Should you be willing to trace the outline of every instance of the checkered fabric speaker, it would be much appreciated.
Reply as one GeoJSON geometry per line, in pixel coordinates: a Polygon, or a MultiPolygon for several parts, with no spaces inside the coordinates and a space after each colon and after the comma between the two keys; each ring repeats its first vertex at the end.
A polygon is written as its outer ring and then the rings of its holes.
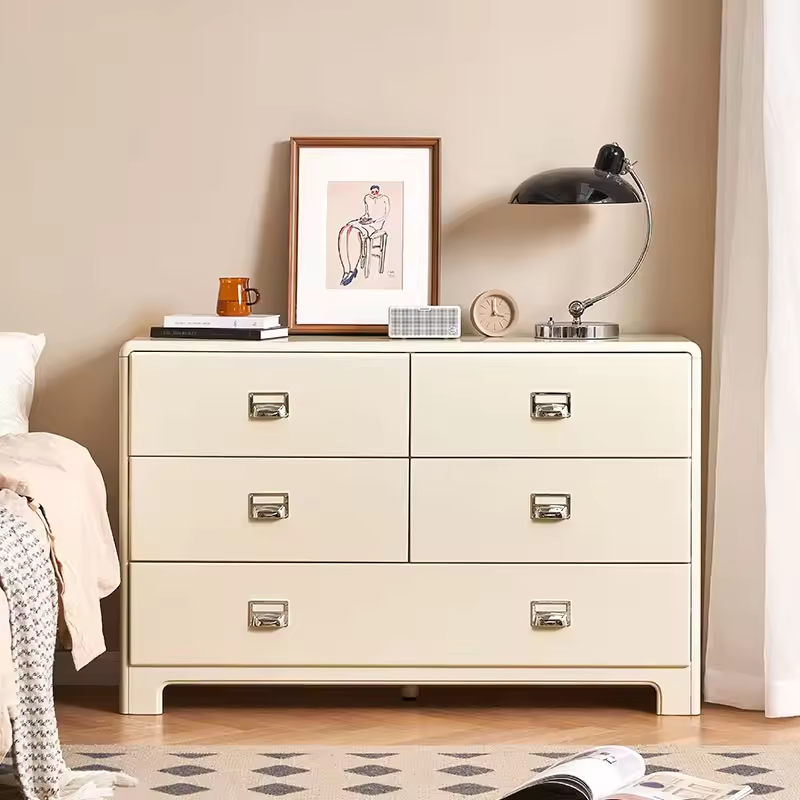
{"type": "Polygon", "coordinates": [[[388,334],[389,338],[434,339],[452,339],[459,338],[461,334],[461,308],[457,306],[415,306],[411,307],[389,307],[388,334]]]}

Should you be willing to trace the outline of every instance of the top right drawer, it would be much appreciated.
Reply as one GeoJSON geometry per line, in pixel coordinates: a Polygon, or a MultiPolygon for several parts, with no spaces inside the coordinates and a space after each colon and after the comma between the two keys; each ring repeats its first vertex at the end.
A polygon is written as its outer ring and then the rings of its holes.
{"type": "Polygon", "coordinates": [[[525,354],[490,353],[482,354],[412,354],[411,391],[411,455],[419,457],[687,457],[691,455],[692,360],[690,354],[565,354],[561,353],[525,354]]]}

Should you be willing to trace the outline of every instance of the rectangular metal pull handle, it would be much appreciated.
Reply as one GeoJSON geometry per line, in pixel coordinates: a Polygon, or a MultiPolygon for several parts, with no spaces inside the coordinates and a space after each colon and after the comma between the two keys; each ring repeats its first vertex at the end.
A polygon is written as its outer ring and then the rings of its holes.
{"type": "Polygon", "coordinates": [[[288,627],[289,623],[289,606],[288,601],[268,601],[258,600],[248,602],[248,629],[278,629],[288,627]]]}
{"type": "Polygon", "coordinates": [[[571,601],[531,601],[531,627],[538,628],[562,629],[571,626],[571,601]]]}
{"type": "Polygon", "coordinates": [[[289,518],[289,493],[256,493],[248,495],[248,518],[253,521],[279,521],[289,518]]]}
{"type": "Polygon", "coordinates": [[[534,623],[535,627],[551,627],[560,628],[567,627],[569,624],[566,613],[562,612],[536,612],[534,623]]]}
{"type": "Polygon", "coordinates": [[[249,418],[253,420],[278,420],[288,418],[289,414],[289,394],[282,392],[275,392],[271,393],[262,392],[248,394],[248,408],[249,418]]]}
{"type": "Polygon", "coordinates": [[[571,494],[540,494],[536,493],[530,495],[531,511],[531,519],[539,521],[561,521],[570,519],[571,515],[571,494]]]}
{"type": "Polygon", "coordinates": [[[571,394],[563,392],[533,392],[531,395],[531,417],[535,419],[547,419],[556,420],[569,418],[571,415],[571,394]]]}

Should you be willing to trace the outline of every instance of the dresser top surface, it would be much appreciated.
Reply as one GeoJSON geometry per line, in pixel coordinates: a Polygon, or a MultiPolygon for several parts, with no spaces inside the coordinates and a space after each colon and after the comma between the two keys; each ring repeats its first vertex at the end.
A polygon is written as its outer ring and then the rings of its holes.
{"type": "Polygon", "coordinates": [[[686,353],[697,359],[701,354],[698,345],[682,337],[670,335],[624,335],[617,340],[597,341],[548,341],[525,337],[486,338],[475,336],[466,336],[456,340],[426,340],[392,339],[382,336],[292,336],[282,339],[255,342],[251,341],[169,339],[136,338],[124,343],[120,354],[123,358],[135,353],[155,352],[268,353],[284,352],[297,353],[324,353],[328,352],[365,353],[557,353],[686,353]]]}

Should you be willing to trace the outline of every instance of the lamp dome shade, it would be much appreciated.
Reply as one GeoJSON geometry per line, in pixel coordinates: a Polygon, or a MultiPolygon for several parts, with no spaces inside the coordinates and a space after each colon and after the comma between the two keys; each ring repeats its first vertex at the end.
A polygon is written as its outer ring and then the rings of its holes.
{"type": "Polygon", "coordinates": [[[619,175],[590,168],[561,168],[540,173],[525,180],[514,192],[509,202],[513,204],[591,204],[636,203],[642,200],[636,189],[619,175]]]}

